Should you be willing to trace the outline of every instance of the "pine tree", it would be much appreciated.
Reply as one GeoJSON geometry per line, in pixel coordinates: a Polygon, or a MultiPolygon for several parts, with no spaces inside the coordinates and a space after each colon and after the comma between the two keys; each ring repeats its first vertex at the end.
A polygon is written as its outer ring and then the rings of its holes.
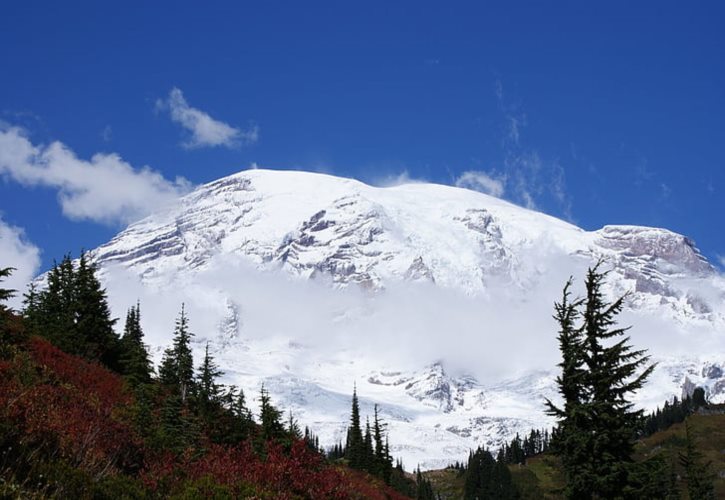
{"type": "Polygon", "coordinates": [[[375,472],[375,452],[373,446],[373,442],[371,429],[369,419],[369,417],[366,421],[366,429],[363,440],[364,446],[364,451],[362,468],[367,471],[373,473],[375,472]]]}
{"type": "Polygon", "coordinates": [[[351,420],[350,426],[348,430],[346,446],[346,457],[350,467],[359,469],[363,467],[364,461],[364,447],[363,436],[360,421],[359,405],[357,396],[356,387],[354,387],[352,399],[351,420]]]}
{"type": "Polygon", "coordinates": [[[197,380],[197,387],[198,397],[202,405],[207,407],[219,401],[220,393],[220,388],[216,381],[223,373],[218,367],[209,351],[209,343],[207,342],[205,349],[205,355],[202,364],[199,369],[197,380]]]}
{"type": "Polygon", "coordinates": [[[685,422],[686,440],[686,445],[684,453],[679,454],[680,462],[684,469],[688,493],[691,499],[698,499],[706,500],[715,499],[714,480],[714,475],[711,470],[711,462],[705,462],[701,452],[697,449],[696,442],[696,438],[687,421],[685,422]]]}
{"type": "MultiPolygon", "coordinates": [[[[14,296],[17,290],[0,288],[0,309],[4,309],[7,307],[2,304],[2,302],[5,302],[14,296]]],[[[4,280],[10,276],[15,269],[16,268],[9,267],[5,268],[0,268],[0,282],[4,281],[4,280]]]]}
{"type": "Polygon", "coordinates": [[[124,329],[124,333],[120,341],[121,349],[120,364],[124,375],[130,382],[135,388],[141,384],[150,383],[153,369],[147,347],[143,342],[144,336],[140,321],[141,314],[140,309],[140,304],[138,302],[136,306],[131,308],[127,313],[124,329]]]}
{"type": "Polygon", "coordinates": [[[374,458],[374,473],[381,477],[388,483],[389,483],[392,470],[392,462],[386,450],[386,446],[383,442],[383,436],[385,425],[380,421],[378,404],[377,403],[374,407],[373,436],[375,457],[374,458]]]}
{"type": "Polygon", "coordinates": [[[166,349],[159,372],[161,382],[178,390],[182,403],[185,403],[194,383],[194,371],[193,358],[190,345],[191,339],[194,335],[189,330],[188,323],[188,319],[185,312],[185,307],[183,303],[179,317],[176,321],[173,343],[171,347],[166,349]]]}
{"type": "Polygon", "coordinates": [[[77,270],[73,280],[73,298],[76,332],[83,345],[80,354],[89,359],[98,360],[116,371],[120,371],[119,354],[119,338],[113,329],[117,319],[112,320],[105,290],[96,276],[96,266],[89,262],[85,253],[81,253],[77,270]]]}
{"type": "Polygon", "coordinates": [[[631,462],[635,435],[643,411],[635,410],[628,397],[642,387],[654,366],[644,367],[649,358],[643,350],[634,350],[629,344],[629,337],[622,338],[628,328],[616,327],[616,318],[623,308],[624,296],[611,303],[605,302],[601,288],[607,273],[599,271],[601,262],[587,272],[585,300],[571,303],[568,298],[571,280],[565,285],[563,301],[556,305],[556,318],[560,326],[559,342],[563,360],[561,364],[562,372],[557,382],[565,404],[562,409],[547,401],[548,412],[559,419],[559,427],[553,444],[555,452],[561,457],[567,477],[567,496],[571,498],[612,497],[620,493],[627,484],[628,467],[631,462]],[[582,324],[575,328],[575,321],[580,318],[582,324]]]}
{"type": "Polygon", "coordinates": [[[73,354],[82,354],[85,349],[82,340],[78,334],[75,323],[75,274],[73,264],[69,255],[65,255],[60,263],[55,262],[47,277],[47,288],[38,294],[36,307],[26,307],[25,315],[27,322],[35,328],[35,332],[43,336],[55,345],[66,352],[73,354]]]}
{"type": "MultiPolygon", "coordinates": [[[[11,334],[7,331],[5,327],[10,311],[3,303],[14,296],[16,290],[0,288],[0,356],[6,355],[5,348],[10,345],[11,338],[11,334]]],[[[9,267],[7,268],[0,268],[0,283],[11,274],[14,269],[9,267]]]]}
{"type": "Polygon", "coordinates": [[[266,441],[280,439],[284,437],[285,431],[281,421],[281,412],[271,403],[271,399],[268,392],[262,384],[259,397],[260,405],[260,423],[262,432],[261,437],[266,441]]]}
{"type": "MultiPolygon", "coordinates": [[[[303,436],[300,428],[298,423],[294,417],[291,409],[289,412],[287,426],[287,431],[289,435],[292,440],[297,440],[302,439],[303,436]]],[[[311,441],[309,430],[306,426],[305,428],[305,440],[309,442],[311,441]]]]}

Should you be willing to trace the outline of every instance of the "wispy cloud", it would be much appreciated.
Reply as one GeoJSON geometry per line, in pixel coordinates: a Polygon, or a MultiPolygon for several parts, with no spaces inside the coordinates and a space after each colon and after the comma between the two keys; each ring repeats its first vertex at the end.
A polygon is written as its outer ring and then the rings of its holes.
{"type": "Polygon", "coordinates": [[[725,254],[717,254],[716,257],[718,263],[723,270],[725,270],[725,254]]]}
{"type": "Polygon", "coordinates": [[[2,286],[6,288],[16,290],[16,294],[8,302],[11,308],[19,308],[22,303],[22,295],[26,285],[36,274],[40,266],[40,249],[27,240],[23,229],[8,224],[0,216],[0,268],[11,267],[15,269],[9,278],[3,281],[2,286]]]}
{"type": "Polygon", "coordinates": [[[112,128],[110,125],[106,125],[102,131],[101,132],[101,138],[102,138],[104,142],[110,142],[112,138],[113,133],[112,132],[112,128]]]}
{"type": "Polygon", "coordinates": [[[455,186],[482,192],[497,197],[504,196],[506,180],[505,177],[481,171],[470,170],[462,173],[455,181],[455,186]]]}
{"type": "Polygon", "coordinates": [[[173,88],[166,99],[157,99],[156,104],[157,110],[168,111],[172,121],[180,125],[190,134],[188,138],[182,142],[182,146],[188,149],[223,146],[228,148],[232,148],[257,142],[259,137],[259,128],[255,124],[246,130],[241,130],[226,123],[213,118],[207,113],[189,105],[180,89],[173,88]]]}
{"type": "Polygon", "coordinates": [[[32,143],[28,136],[27,131],[19,127],[0,124],[0,173],[25,186],[45,186],[58,190],[58,198],[64,214],[71,219],[88,220],[110,224],[126,223],[139,219],[155,209],[172,202],[190,189],[191,185],[186,179],[180,177],[172,181],[164,178],[162,174],[147,167],[134,168],[117,154],[95,154],[88,160],[78,158],[73,151],[59,141],[46,145],[37,145],[32,143]]]}
{"type": "Polygon", "coordinates": [[[565,169],[558,159],[551,160],[542,158],[538,150],[527,146],[523,137],[525,128],[528,124],[527,116],[520,102],[513,102],[507,97],[501,79],[496,79],[494,89],[500,111],[503,116],[503,134],[501,143],[503,151],[503,171],[498,178],[505,179],[505,196],[514,202],[531,209],[540,209],[543,201],[546,197],[555,204],[566,219],[572,220],[572,202],[567,190],[565,169]]]}

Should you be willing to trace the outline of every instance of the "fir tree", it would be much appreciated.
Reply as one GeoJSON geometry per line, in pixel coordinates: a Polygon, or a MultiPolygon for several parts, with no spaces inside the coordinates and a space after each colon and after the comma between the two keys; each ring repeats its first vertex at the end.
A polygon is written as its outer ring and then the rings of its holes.
{"type": "Polygon", "coordinates": [[[562,409],[547,401],[548,412],[559,419],[554,451],[561,457],[567,477],[567,496],[571,498],[612,497],[622,492],[627,483],[627,474],[632,455],[635,435],[643,412],[634,409],[628,397],[642,387],[654,366],[643,367],[649,359],[642,350],[634,350],[629,344],[629,337],[622,338],[628,329],[616,327],[616,318],[623,308],[624,296],[611,303],[605,302],[601,288],[607,273],[599,271],[600,263],[588,271],[586,281],[586,298],[582,301],[568,302],[570,282],[564,287],[564,297],[561,303],[556,305],[556,318],[560,325],[559,340],[562,356],[562,373],[557,382],[565,404],[562,409]],[[575,321],[580,318],[582,324],[575,328],[575,321]]]}
{"type": "Polygon", "coordinates": [[[436,497],[432,486],[430,481],[423,476],[420,470],[420,467],[418,467],[415,473],[416,483],[416,494],[415,496],[416,500],[435,500],[436,497]]]}
{"type": "Polygon", "coordinates": [[[377,403],[374,407],[373,436],[375,457],[374,458],[374,472],[381,477],[388,483],[389,483],[392,470],[392,462],[387,450],[387,444],[383,442],[383,436],[385,425],[380,421],[378,404],[377,403]]]}
{"type": "Polygon", "coordinates": [[[369,419],[369,417],[366,421],[366,428],[363,441],[364,445],[364,455],[362,467],[365,470],[372,473],[375,473],[375,452],[373,446],[373,442],[371,429],[369,419]]]}
{"type": "Polygon", "coordinates": [[[219,401],[220,393],[220,388],[216,381],[223,373],[218,367],[209,351],[209,343],[207,342],[205,349],[205,355],[202,364],[198,370],[197,385],[197,391],[198,397],[202,406],[207,408],[219,401]]]}
{"type": "Polygon", "coordinates": [[[259,397],[260,405],[260,414],[261,436],[265,441],[280,439],[284,437],[285,431],[281,421],[281,412],[271,403],[271,399],[268,392],[262,384],[259,397]]]}
{"type": "MultiPolygon", "coordinates": [[[[6,347],[10,345],[11,339],[11,334],[6,331],[5,325],[7,321],[6,316],[9,316],[10,312],[8,308],[3,303],[14,296],[15,290],[0,288],[0,356],[6,355],[6,347]]],[[[9,267],[7,268],[0,268],[0,283],[11,274],[14,269],[9,267]]]]}
{"type": "Polygon", "coordinates": [[[359,405],[357,396],[356,387],[354,387],[352,399],[352,403],[350,427],[348,429],[346,447],[346,457],[350,467],[359,469],[363,467],[364,463],[365,452],[363,436],[360,421],[359,405]]]}
{"type": "Polygon", "coordinates": [[[714,480],[714,475],[711,470],[711,462],[706,462],[701,452],[697,449],[695,436],[687,421],[685,422],[686,440],[686,445],[684,453],[679,454],[680,463],[684,469],[688,493],[691,499],[698,499],[706,500],[715,499],[714,480]]]}
{"type": "Polygon", "coordinates": [[[141,384],[150,383],[153,370],[147,347],[143,342],[144,336],[140,321],[141,314],[140,309],[140,304],[137,302],[136,306],[131,308],[127,313],[123,335],[120,342],[121,348],[120,362],[123,373],[133,386],[137,386],[141,384]]]}
{"type": "Polygon", "coordinates": [[[28,323],[34,327],[35,332],[43,336],[55,345],[66,352],[73,354],[82,354],[84,347],[82,341],[77,332],[75,324],[75,274],[72,261],[69,255],[65,255],[60,263],[55,262],[47,277],[47,288],[38,294],[35,306],[26,308],[24,313],[28,323]]]}
{"type": "Polygon", "coordinates": [[[77,270],[74,276],[73,304],[74,308],[76,334],[83,344],[80,354],[89,359],[98,360],[116,371],[120,371],[119,354],[119,339],[114,330],[115,319],[111,318],[110,310],[107,300],[106,291],[102,287],[96,275],[96,266],[89,262],[85,253],[81,253],[77,270]]]}
{"type": "MultiPolygon", "coordinates": [[[[0,288],[0,309],[5,309],[6,307],[1,303],[7,301],[15,295],[16,291],[17,290],[0,288]]],[[[0,268],[0,282],[4,281],[4,280],[10,276],[15,269],[16,268],[9,267],[5,268],[0,268]]]]}
{"type": "MultiPolygon", "coordinates": [[[[297,440],[302,439],[303,436],[300,428],[298,423],[294,417],[291,409],[289,412],[287,426],[287,431],[289,435],[292,440],[297,440]]],[[[313,441],[310,436],[309,429],[305,426],[305,439],[308,443],[313,441]]]]}
{"type": "Polygon", "coordinates": [[[185,307],[183,303],[179,317],[176,321],[173,343],[171,347],[166,349],[159,372],[161,382],[177,389],[181,399],[182,403],[186,402],[188,396],[194,384],[194,371],[193,358],[190,345],[192,334],[189,330],[188,323],[188,319],[185,312],[185,307]]]}

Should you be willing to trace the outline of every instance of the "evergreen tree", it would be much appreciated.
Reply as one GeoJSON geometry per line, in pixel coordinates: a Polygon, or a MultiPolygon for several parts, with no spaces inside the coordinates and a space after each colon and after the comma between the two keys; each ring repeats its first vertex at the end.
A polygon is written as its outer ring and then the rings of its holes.
{"type": "Polygon", "coordinates": [[[348,429],[346,447],[346,457],[350,467],[359,469],[363,467],[365,452],[363,436],[360,421],[359,405],[357,396],[356,387],[354,387],[352,399],[351,420],[350,426],[348,429]]]}
{"type": "Polygon", "coordinates": [[[695,436],[688,423],[685,423],[686,439],[686,445],[684,453],[679,454],[680,462],[684,469],[688,493],[691,499],[706,500],[715,499],[714,480],[714,475],[711,470],[711,462],[706,462],[701,452],[697,449],[695,436]]]}
{"type": "Polygon", "coordinates": [[[69,255],[65,255],[60,263],[55,262],[47,277],[47,288],[38,294],[36,304],[31,307],[27,307],[24,313],[29,324],[33,326],[35,331],[66,352],[73,354],[82,354],[85,349],[76,329],[75,322],[75,274],[73,264],[69,255]]]}
{"type": "Polygon", "coordinates": [[[559,418],[559,427],[555,443],[555,452],[561,457],[567,476],[567,496],[571,498],[613,497],[621,493],[627,484],[628,467],[631,462],[635,435],[643,411],[634,409],[628,397],[642,387],[654,366],[644,367],[649,358],[643,350],[634,350],[629,344],[629,337],[622,338],[628,329],[616,327],[616,318],[623,308],[624,296],[611,303],[604,301],[602,286],[607,273],[599,271],[601,262],[588,271],[586,281],[586,300],[572,303],[568,301],[570,282],[564,287],[564,297],[561,303],[556,305],[556,318],[560,325],[559,340],[562,356],[562,373],[557,382],[564,401],[564,407],[560,408],[547,401],[549,413],[559,418]],[[575,327],[574,323],[580,316],[582,325],[575,327]]]}
{"type": "Polygon", "coordinates": [[[369,417],[366,421],[366,429],[363,442],[364,444],[364,455],[362,468],[368,472],[375,473],[375,452],[373,446],[373,442],[371,429],[369,419],[369,417]]]}
{"type": "Polygon", "coordinates": [[[173,343],[171,347],[166,349],[159,372],[161,382],[175,388],[179,393],[182,403],[185,403],[194,383],[194,370],[193,359],[190,344],[193,333],[189,332],[188,319],[185,312],[185,307],[183,303],[179,317],[176,321],[173,343]]]}
{"type": "Polygon", "coordinates": [[[281,421],[281,412],[271,403],[271,399],[268,392],[262,384],[260,391],[260,414],[261,436],[264,441],[281,439],[285,436],[285,431],[281,421]]]}
{"type": "MultiPolygon", "coordinates": [[[[6,349],[10,344],[12,336],[10,332],[6,330],[6,324],[11,311],[3,303],[14,296],[15,290],[0,288],[0,357],[7,355],[6,349]]],[[[14,269],[9,267],[7,268],[0,268],[0,283],[11,274],[14,269]]]]}
{"type": "Polygon", "coordinates": [[[150,383],[153,370],[147,347],[143,342],[144,336],[140,321],[140,304],[138,302],[136,306],[131,308],[127,313],[123,335],[120,342],[121,348],[120,362],[123,373],[134,387],[146,383],[150,383]]]}
{"type": "Polygon", "coordinates": [[[85,253],[81,253],[77,270],[73,280],[74,284],[73,297],[76,333],[83,345],[80,354],[89,359],[98,360],[116,371],[120,371],[119,354],[119,339],[114,330],[115,319],[111,318],[110,310],[107,300],[106,291],[102,287],[96,275],[97,270],[95,264],[89,262],[85,253]]]}
{"type": "Polygon", "coordinates": [[[382,477],[389,484],[392,470],[392,461],[387,450],[387,444],[383,442],[383,436],[385,424],[380,421],[378,404],[377,403],[374,407],[373,437],[374,445],[374,473],[382,477]]]}
{"type": "Polygon", "coordinates": [[[89,261],[86,254],[82,252],[77,268],[68,254],[47,273],[47,288],[39,292],[33,284],[25,297],[24,315],[26,322],[31,331],[45,337],[61,349],[68,353],[82,356],[93,361],[98,361],[120,373],[120,351],[119,338],[114,329],[115,319],[111,318],[106,292],[102,287],[96,275],[96,266],[89,261]]]}
{"type": "MultiPolygon", "coordinates": [[[[297,440],[302,439],[303,436],[300,428],[298,423],[294,417],[292,412],[290,409],[289,413],[287,425],[287,431],[289,435],[292,440],[297,440]]],[[[305,427],[305,439],[308,443],[310,442],[314,443],[314,439],[311,438],[308,427],[305,427]]]]}
{"type": "Polygon", "coordinates": [[[209,351],[209,343],[207,342],[205,349],[205,355],[202,364],[199,369],[197,380],[197,391],[199,400],[202,407],[208,409],[210,406],[219,402],[220,394],[220,388],[216,381],[223,373],[218,367],[209,351]]]}
{"type": "MultiPolygon", "coordinates": [[[[15,295],[16,290],[0,288],[0,309],[5,310],[6,306],[1,303],[5,302],[11,298],[15,295]]],[[[10,276],[15,269],[16,268],[9,267],[5,268],[0,268],[0,283],[10,276]]]]}
{"type": "Polygon", "coordinates": [[[420,467],[418,467],[415,473],[416,481],[416,494],[415,496],[416,500],[435,500],[436,498],[431,482],[423,476],[420,470],[420,467]]]}

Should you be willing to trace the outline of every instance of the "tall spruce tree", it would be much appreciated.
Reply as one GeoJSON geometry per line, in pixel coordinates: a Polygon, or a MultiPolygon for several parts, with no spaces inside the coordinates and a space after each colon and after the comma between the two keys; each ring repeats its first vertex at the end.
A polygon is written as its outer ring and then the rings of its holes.
{"type": "Polygon", "coordinates": [[[32,332],[43,336],[66,352],[82,356],[93,361],[98,361],[120,373],[120,345],[119,338],[114,329],[115,320],[111,316],[106,294],[96,275],[97,271],[96,267],[83,252],[76,267],[68,254],[58,264],[57,261],[47,275],[47,287],[39,292],[33,283],[25,297],[23,313],[28,327],[32,332]]]}
{"type": "Polygon", "coordinates": [[[147,347],[143,342],[144,336],[140,321],[141,316],[140,303],[137,303],[135,307],[130,308],[127,313],[123,335],[120,342],[121,348],[120,362],[123,374],[130,381],[133,386],[137,386],[141,384],[150,383],[153,369],[147,347]]]}
{"type": "Polygon", "coordinates": [[[382,477],[387,481],[389,480],[389,469],[391,469],[391,465],[385,452],[385,446],[383,440],[383,434],[384,424],[380,421],[379,414],[379,409],[377,404],[375,404],[374,409],[373,431],[374,453],[374,473],[382,477]]]}
{"type": "Polygon", "coordinates": [[[373,446],[373,442],[372,433],[370,425],[369,418],[366,418],[366,428],[363,439],[364,447],[363,469],[369,472],[374,473],[376,472],[375,461],[375,454],[373,446]]]}
{"type": "Polygon", "coordinates": [[[714,480],[715,476],[711,469],[711,462],[705,460],[702,454],[697,448],[695,435],[690,427],[688,421],[685,422],[686,440],[686,444],[685,451],[679,454],[679,459],[682,466],[684,468],[688,494],[691,499],[714,500],[715,498],[714,480]]]}
{"type": "Polygon", "coordinates": [[[94,263],[89,261],[85,252],[80,255],[78,266],[74,278],[74,308],[76,332],[83,345],[81,354],[89,359],[98,360],[118,372],[120,371],[120,359],[119,338],[113,329],[117,319],[112,319],[106,293],[96,275],[97,269],[94,263]]]}
{"type": "MultiPolygon", "coordinates": [[[[4,303],[15,295],[15,290],[10,289],[0,288],[0,356],[2,356],[5,349],[4,348],[9,345],[11,336],[9,332],[7,332],[5,326],[7,321],[7,317],[10,313],[9,309],[4,303]]],[[[9,267],[7,268],[0,268],[0,283],[10,276],[14,268],[9,267]]]]}
{"type": "MultiPolygon", "coordinates": [[[[7,307],[2,303],[7,301],[15,295],[16,290],[0,288],[0,308],[4,310],[7,307]]],[[[16,268],[9,267],[5,268],[0,268],[0,283],[10,276],[15,269],[16,268]]]]}
{"type": "Polygon", "coordinates": [[[186,402],[194,383],[194,370],[193,359],[190,344],[193,333],[189,332],[188,319],[185,312],[185,306],[183,303],[181,311],[176,323],[173,341],[173,345],[166,349],[159,372],[161,382],[177,389],[182,403],[186,402]]]}
{"type": "Polygon", "coordinates": [[[223,372],[219,369],[213,357],[209,352],[209,343],[207,342],[205,349],[205,355],[201,365],[198,370],[197,385],[197,391],[200,402],[205,405],[211,405],[217,403],[220,397],[220,387],[217,383],[218,378],[222,376],[223,372]]]}
{"type": "Polygon", "coordinates": [[[350,425],[348,429],[346,447],[346,457],[350,467],[359,469],[363,467],[365,455],[364,440],[360,420],[359,404],[355,385],[353,392],[350,425]]]}
{"type": "Polygon", "coordinates": [[[260,416],[261,436],[264,441],[282,439],[285,435],[284,427],[281,421],[281,413],[272,403],[269,394],[264,385],[261,386],[259,399],[260,405],[260,416]]]}
{"type": "Polygon", "coordinates": [[[563,301],[556,305],[556,318],[560,325],[559,340],[562,356],[562,372],[557,381],[564,403],[563,409],[547,401],[548,412],[558,418],[559,426],[553,445],[555,452],[561,457],[567,476],[566,495],[570,498],[615,497],[625,489],[638,424],[643,412],[634,408],[628,397],[641,388],[654,367],[646,365],[649,359],[644,350],[634,350],[624,335],[628,328],[617,327],[616,318],[623,308],[624,296],[610,303],[603,298],[602,286],[608,273],[600,271],[601,261],[588,271],[586,279],[586,298],[582,301],[568,302],[570,282],[565,286],[563,301]],[[580,326],[574,325],[580,318],[580,326]]]}
{"type": "MultiPolygon", "coordinates": [[[[73,265],[70,255],[65,255],[60,263],[56,262],[47,275],[47,287],[35,296],[26,297],[24,315],[27,323],[33,328],[34,332],[46,338],[55,345],[66,352],[73,354],[82,354],[84,347],[75,327],[75,274],[73,265]]],[[[35,290],[31,287],[30,294],[35,290]]]]}

